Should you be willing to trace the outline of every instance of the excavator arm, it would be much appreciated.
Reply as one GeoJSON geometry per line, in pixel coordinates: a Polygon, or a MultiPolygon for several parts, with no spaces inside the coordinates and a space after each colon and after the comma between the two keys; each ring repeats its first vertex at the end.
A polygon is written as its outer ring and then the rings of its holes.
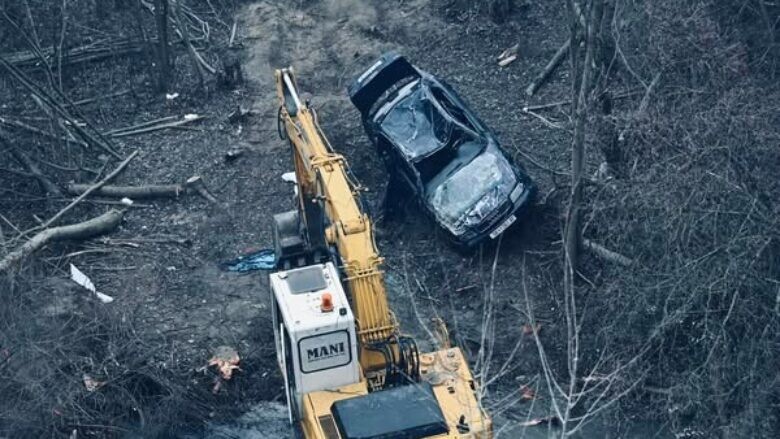
{"type": "Polygon", "coordinates": [[[382,259],[377,252],[370,218],[360,209],[360,196],[356,185],[350,180],[344,156],[333,151],[319,127],[315,111],[299,98],[292,68],[276,71],[277,92],[280,97],[279,121],[292,148],[296,177],[299,188],[299,214],[304,223],[304,240],[308,242],[308,252],[336,258],[344,274],[342,280],[352,298],[352,304],[358,327],[358,335],[361,347],[360,356],[364,371],[385,371],[388,367],[384,351],[398,348],[393,346],[394,335],[398,335],[398,326],[389,308],[381,269],[382,259]]]}

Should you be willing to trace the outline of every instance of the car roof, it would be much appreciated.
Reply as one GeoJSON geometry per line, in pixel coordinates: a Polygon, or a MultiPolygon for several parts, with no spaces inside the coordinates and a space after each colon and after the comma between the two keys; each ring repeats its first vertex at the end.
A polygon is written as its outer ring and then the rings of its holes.
{"type": "Polygon", "coordinates": [[[431,119],[441,117],[435,114],[441,111],[423,96],[426,92],[420,81],[411,82],[400,89],[396,97],[382,107],[378,113],[378,124],[380,129],[400,150],[407,160],[413,161],[429,155],[447,146],[444,142],[439,141],[434,134],[434,124],[443,122],[437,122],[431,119]]]}

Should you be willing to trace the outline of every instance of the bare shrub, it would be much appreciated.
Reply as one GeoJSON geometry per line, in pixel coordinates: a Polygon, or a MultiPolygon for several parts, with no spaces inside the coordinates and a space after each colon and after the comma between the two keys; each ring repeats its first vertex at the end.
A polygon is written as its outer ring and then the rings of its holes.
{"type": "MultiPolygon", "coordinates": [[[[589,270],[598,274],[598,297],[589,301],[589,314],[608,318],[591,318],[583,325],[596,336],[593,346],[631,358],[650,341],[652,353],[645,359],[640,393],[649,407],[656,406],[658,417],[671,415],[679,431],[686,427],[709,435],[722,434],[743,437],[772,437],[778,431],[776,373],[779,320],[777,301],[780,296],[780,225],[778,221],[780,186],[778,182],[780,119],[775,109],[780,101],[780,94],[767,61],[753,56],[767,49],[742,39],[741,28],[721,15],[722,4],[707,1],[687,2],[659,1],[638,6],[619,1],[612,29],[619,61],[617,79],[648,90],[651,77],[662,71],[662,84],[647,101],[646,112],[633,111],[639,102],[625,102],[606,119],[621,132],[618,145],[624,171],[602,186],[589,188],[590,211],[585,215],[583,232],[639,261],[629,270],[593,262],[589,270]]],[[[592,351],[585,357],[594,362],[599,355],[592,351]]]]}
{"type": "Polygon", "coordinates": [[[69,434],[74,429],[81,433],[114,436],[131,431],[138,431],[153,435],[176,431],[182,425],[194,425],[208,417],[210,399],[208,376],[196,374],[179,361],[175,346],[162,335],[151,335],[134,321],[132,312],[119,312],[93,299],[67,280],[54,278],[32,281],[18,276],[13,282],[1,282],[3,300],[0,306],[0,392],[0,432],[12,436],[42,437],[56,433],[69,434]]]}

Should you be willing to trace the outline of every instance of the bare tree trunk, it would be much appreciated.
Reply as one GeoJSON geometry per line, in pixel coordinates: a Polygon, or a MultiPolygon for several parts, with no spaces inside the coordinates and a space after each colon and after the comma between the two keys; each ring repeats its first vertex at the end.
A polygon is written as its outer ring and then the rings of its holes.
{"type": "Polygon", "coordinates": [[[189,31],[187,24],[183,18],[182,7],[183,0],[175,0],[174,7],[174,15],[180,35],[186,47],[194,68],[198,75],[200,89],[203,89],[205,85],[205,75],[206,71],[212,74],[216,73],[215,69],[206,63],[206,62],[197,51],[191,41],[189,31]]]}
{"type": "Polygon", "coordinates": [[[189,31],[182,17],[182,0],[175,0],[175,6],[174,13],[176,22],[189,54],[193,67],[197,73],[201,90],[204,86],[204,81],[205,73],[203,67],[199,61],[197,52],[193,46],[189,37],[189,31]]]}
{"type": "Polygon", "coordinates": [[[574,131],[572,139],[571,190],[564,233],[565,256],[564,289],[565,312],[567,329],[567,365],[569,381],[566,386],[565,405],[561,414],[561,438],[568,436],[578,429],[578,423],[572,413],[578,403],[580,390],[578,379],[580,372],[580,311],[578,307],[574,280],[579,258],[579,252],[582,239],[582,228],[580,220],[582,206],[585,145],[585,127],[591,95],[594,72],[594,58],[595,35],[600,25],[604,0],[589,0],[586,18],[583,19],[581,12],[584,8],[573,0],[567,0],[568,5],[571,43],[570,54],[572,69],[572,118],[574,122],[574,131]],[[581,41],[580,32],[585,33],[584,59],[580,60],[582,51],[577,43],[581,41]]]}
{"type": "Polygon", "coordinates": [[[167,91],[170,83],[172,70],[170,55],[168,28],[169,6],[168,0],[155,0],[155,19],[157,30],[157,37],[158,37],[156,54],[157,58],[158,81],[157,83],[159,91],[163,92],[167,91]]]}
{"type": "Polygon", "coordinates": [[[572,108],[574,124],[574,130],[572,145],[571,173],[572,177],[570,200],[566,218],[565,235],[566,259],[572,273],[577,266],[582,235],[580,220],[580,212],[582,205],[582,198],[585,146],[585,126],[588,116],[588,110],[594,73],[593,60],[596,33],[601,20],[601,16],[603,9],[603,0],[592,0],[589,17],[586,24],[585,55],[584,59],[580,65],[579,52],[575,47],[579,25],[578,8],[574,4],[573,0],[569,0],[569,5],[572,48],[571,52],[573,85],[572,90],[572,108]]]}

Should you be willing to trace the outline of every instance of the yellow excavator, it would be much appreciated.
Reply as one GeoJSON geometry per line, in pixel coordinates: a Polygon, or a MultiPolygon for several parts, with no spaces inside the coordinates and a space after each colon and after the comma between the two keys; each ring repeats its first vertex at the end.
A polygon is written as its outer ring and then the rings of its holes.
{"type": "Polygon", "coordinates": [[[440,326],[441,350],[421,353],[412,337],[403,334],[388,302],[382,268],[383,260],[377,250],[370,218],[362,207],[360,193],[344,157],[334,150],[322,132],[314,109],[299,95],[293,68],[275,71],[276,88],[279,100],[278,127],[280,137],[289,141],[294,164],[297,189],[297,208],[274,216],[275,269],[269,276],[277,359],[284,379],[289,418],[297,435],[308,439],[451,438],[492,438],[491,420],[478,402],[477,386],[461,349],[450,346],[444,325],[440,326]]]}

